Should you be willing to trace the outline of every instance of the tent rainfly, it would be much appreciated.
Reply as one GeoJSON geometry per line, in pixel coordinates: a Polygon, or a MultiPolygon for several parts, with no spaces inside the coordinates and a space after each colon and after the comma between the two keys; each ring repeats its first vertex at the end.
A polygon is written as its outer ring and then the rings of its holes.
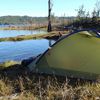
{"type": "Polygon", "coordinates": [[[98,78],[100,74],[100,40],[98,32],[94,30],[82,30],[80,31],[74,32],[67,35],[60,39],[54,44],[49,49],[39,56],[32,62],[28,65],[29,69],[35,73],[53,74],[57,75],[73,77],[77,78],[94,79],[98,78]]]}

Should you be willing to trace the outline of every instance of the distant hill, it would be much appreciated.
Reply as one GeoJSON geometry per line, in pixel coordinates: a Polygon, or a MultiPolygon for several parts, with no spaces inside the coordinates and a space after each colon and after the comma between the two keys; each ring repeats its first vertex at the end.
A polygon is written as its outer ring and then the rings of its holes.
{"type": "MultiPolygon", "coordinates": [[[[1,16],[0,19],[0,24],[22,24],[35,23],[46,23],[48,19],[47,17],[37,17],[23,16],[1,16]]],[[[57,21],[62,20],[64,19],[62,18],[66,19],[70,19],[71,20],[75,18],[76,17],[56,17],[54,18],[59,20],[57,21]]]]}

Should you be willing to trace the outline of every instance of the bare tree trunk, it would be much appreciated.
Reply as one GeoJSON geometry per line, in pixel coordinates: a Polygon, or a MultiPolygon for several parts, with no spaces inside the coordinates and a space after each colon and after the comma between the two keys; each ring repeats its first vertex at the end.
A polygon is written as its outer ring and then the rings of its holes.
{"type": "Polygon", "coordinates": [[[49,0],[48,3],[48,27],[47,31],[50,32],[52,31],[51,22],[51,1],[49,0]]]}

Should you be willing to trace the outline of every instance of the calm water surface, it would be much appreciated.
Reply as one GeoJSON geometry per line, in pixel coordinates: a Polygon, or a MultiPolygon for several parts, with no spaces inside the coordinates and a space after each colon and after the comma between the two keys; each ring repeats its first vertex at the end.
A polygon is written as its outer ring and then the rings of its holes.
{"type": "Polygon", "coordinates": [[[29,57],[36,56],[41,53],[43,53],[46,49],[47,51],[47,49],[49,46],[49,41],[45,39],[40,39],[42,40],[28,40],[17,42],[0,42],[0,62],[3,62],[11,60],[19,61],[25,59],[27,59],[29,57]]]}
{"type": "Polygon", "coordinates": [[[9,37],[13,37],[21,35],[27,35],[34,34],[43,33],[47,33],[45,31],[39,30],[31,30],[33,31],[27,30],[0,30],[0,38],[9,37]]]}
{"type": "MultiPolygon", "coordinates": [[[[7,42],[9,41],[5,42],[0,42],[0,63],[3,62],[11,60],[20,61],[24,59],[26,59],[33,56],[37,56],[38,54],[42,53],[46,50],[48,49],[50,42],[50,41],[45,39],[42,39],[38,40],[29,40],[14,42],[7,42]]],[[[35,31],[19,30],[0,30],[0,38],[3,37],[12,37],[20,35],[24,35],[35,34],[41,33],[45,33],[47,32],[37,30],[35,31]]],[[[51,41],[53,45],[54,42],[55,41],[51,41]]]]}

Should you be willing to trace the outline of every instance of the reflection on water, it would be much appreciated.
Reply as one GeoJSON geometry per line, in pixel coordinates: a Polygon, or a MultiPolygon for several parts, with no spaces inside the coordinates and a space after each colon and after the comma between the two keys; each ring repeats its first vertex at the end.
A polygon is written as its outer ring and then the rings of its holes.
{"type": "MultiPolygon", "coordinates": [[[[10,60],[21,61],[19,60],[27,59],[29,57],[36,56],[41,53],[43,53],[46,49],[47,51],[48,46],[49,48],[49,43],[50,41],[45,39],[41,39],[39,40],[28,40],[16,42],[0,42],[0,62],[4,62],[10,60]]],[[[52,41],[52,45],[54,42],[56,41],[52,41]]]]}
{"type": "Polygon", "coordinates": [[[51,47],[55,42],[56,41],[50,39],[48,40],[49,42],[49,47],[51,47]]]}

